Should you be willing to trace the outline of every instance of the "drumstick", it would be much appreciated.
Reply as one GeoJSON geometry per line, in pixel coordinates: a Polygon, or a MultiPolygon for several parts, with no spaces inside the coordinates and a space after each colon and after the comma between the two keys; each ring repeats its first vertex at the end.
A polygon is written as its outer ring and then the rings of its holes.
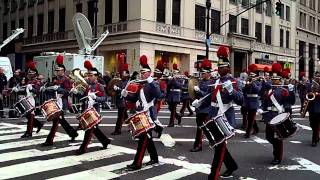
{"type": "MultiPolygon", "coordinates": [[[[89,95],[88,95],[84,97],[79,100],[80,101],[81,101],[89,97],[89,95]]],[[[94,94],[98,93],[99,92],[94,92],[94,94]]]]}

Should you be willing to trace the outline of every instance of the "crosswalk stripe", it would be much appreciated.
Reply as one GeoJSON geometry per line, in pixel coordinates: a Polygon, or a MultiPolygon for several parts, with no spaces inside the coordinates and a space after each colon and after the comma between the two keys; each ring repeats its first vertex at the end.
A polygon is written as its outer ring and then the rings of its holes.
{"type": "Polygon", "coordinates": [[[84,161],[89,162],[91,162],[103,159],[111,158],[117,156],[123,155],[125,153],[114,150],[112,147],[102,151],[89,152],[80,156],[74,155],[46,160],[38,160],[30,162],[13,165],[1,168],[0,169],[0,179],[6,179],[20,177],[24,176],[52,170],[65,168],[69,167],[83,164],[84,161]]]}
{"type": "Polygon", "coordinates": [[[173,171],[157,176],[150,178],[146,179],[149,180],[155,180],[172,179],[178,179],[194,174],[198,172],[194,171],[193,171],[189,169],[181,168],[183,169],[180,169],[173,171]]]}
{"type": "Polygon", "coordinates": [[[19,129],[12,129],[8,130],[1,130],[0,132],[0,136],[1,134],[14,133],[18,133],[25,132],[25,130],[19,129]]]}

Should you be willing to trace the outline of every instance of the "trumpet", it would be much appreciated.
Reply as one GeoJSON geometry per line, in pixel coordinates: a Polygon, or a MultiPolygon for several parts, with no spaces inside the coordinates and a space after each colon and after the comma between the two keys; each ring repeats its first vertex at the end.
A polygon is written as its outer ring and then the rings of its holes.
{"type": "Polygon", "coordinates": [[[180,79],[190,80],[189,79],[187,76],[183,75],[174,75],[173,78],[180,79]]]}

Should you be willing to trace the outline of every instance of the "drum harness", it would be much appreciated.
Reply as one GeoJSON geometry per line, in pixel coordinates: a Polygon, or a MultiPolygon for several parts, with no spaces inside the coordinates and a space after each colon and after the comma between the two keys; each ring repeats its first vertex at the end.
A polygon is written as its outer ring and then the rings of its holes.
{"type": "MultiPolygon", "coordinates": [[[[273,104],[276,108],[278,110],[278,114],[282,113],[283,111],[284,113],[283,106],[280,105],[276,99],[273,92],[271,91],[273,90],[269,90],[269,94],[271,94],[270,97],[271,100],[273,104]]],[[[272,108],[273,107],[268,107],[268,109],[266,110],[273,111],[272,108]]]]}

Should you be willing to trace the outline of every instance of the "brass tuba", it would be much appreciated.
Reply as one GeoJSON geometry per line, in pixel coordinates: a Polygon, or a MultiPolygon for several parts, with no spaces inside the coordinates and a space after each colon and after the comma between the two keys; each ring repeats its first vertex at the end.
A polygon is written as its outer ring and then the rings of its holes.
{"type": "Polygon", "coordinates": [[[303,105],[302,111],[301,114],[302,118],[304,118],[306,114],[309,104],[309,102],[314,100],[316,96],[316,95],[320,94],[318,92],[319,87],[320,87],[319,83],[315,82],[317,81],[312,80],[311,90],[312,91],[306,94],[306,99],[303,105]]]}
{"type": "Polygon", "coordinates": [[[83,74],[79,68],[77,68],[73,70],[72,71],[69,76],[70,78],[74,80],[74,85],[73,83],[75,90],[76,88],[78,92],[80,93],[78,94],[84,94],[88,86],[86,79],[85,81],[85,77],[84,72],[83,74]]]}

